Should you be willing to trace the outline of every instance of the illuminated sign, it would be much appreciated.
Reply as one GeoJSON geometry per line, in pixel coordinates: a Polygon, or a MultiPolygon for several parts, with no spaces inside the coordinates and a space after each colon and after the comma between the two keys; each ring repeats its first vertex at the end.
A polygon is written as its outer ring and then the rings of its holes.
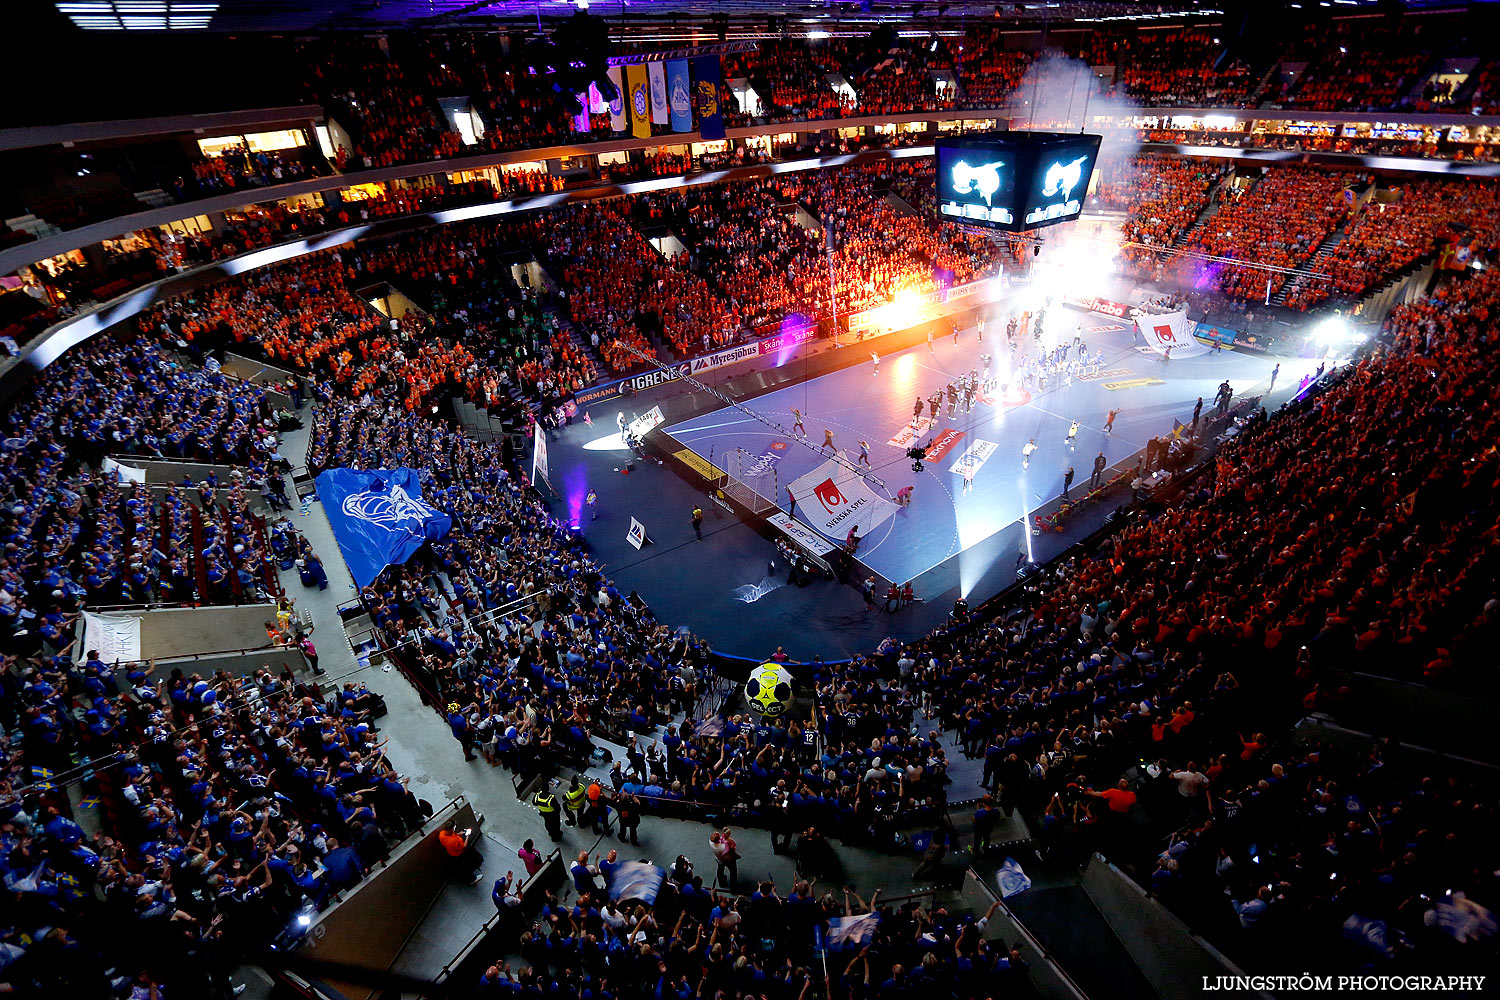
{"type": "Polygon", "coordinates": [[[1081,212],[1100,147],[1101,136],[1039,132],[997,132],[978,138],[939,138],[935,143],[938,213],[951,220],[1012,232],[1035,229],[1075,219],[1081,212]]]}

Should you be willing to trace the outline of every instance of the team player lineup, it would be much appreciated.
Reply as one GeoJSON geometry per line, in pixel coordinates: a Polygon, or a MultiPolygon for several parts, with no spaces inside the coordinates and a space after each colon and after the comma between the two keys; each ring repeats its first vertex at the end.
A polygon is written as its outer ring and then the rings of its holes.
{"type": "Polygon", "coordinates": [[[1111,465],[1143,477],[1161,466],[1175,443],[1174,427],[1193,426],[1203,397],[1216,401],[1226,381],[1244,391],[1268,385],[1273,361],[1252,355],[1217,353],[1173,361],[1134,346],[1130,323],[1056,305],[1006,309],[1003,303],[985,309],[983,326],[974,315],[951,321],[919,345],[761,396],[749,404],[773,421],[755,420],[721,408],[665,429],[701,457],[736,451],[764,457],[745,484],[824,536],[833,547],[854,548],[862,564],[892,583],[912,580],[1065,494],[1081,467],[1093,488],[1111,465]],[[844,459],[829,480],[842,485],[869,476],[876,521],[865,518],[852,545],[847,522],[833,530],[820,528],[819,457],[844,459]],[[1152,456],[1137,469],[1126,463],[1139,453],[1152,456]],[[807,442],[808,448],[786,449],[787,437],[807,442]],[[790,426],[784,437],[767,424],[781,421],[790,426]]]}

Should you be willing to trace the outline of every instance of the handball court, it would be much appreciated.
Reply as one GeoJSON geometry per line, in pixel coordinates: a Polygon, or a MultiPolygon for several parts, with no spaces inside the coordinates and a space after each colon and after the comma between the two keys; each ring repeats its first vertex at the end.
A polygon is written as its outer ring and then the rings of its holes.
{"type": "MultiPolygon", "coordinates": [[[[869,481],[877,495],[892,500],[903,487],[913,486],[912,501],[872,529],[862,525],[857,559],[877,576],[882,604],[886,582],[912,582],[920,603],[892,614],[867,611],[857,589],[827,581],[792,587],[774,546],[666,468],[647,461],[623,476],[624,452],[582,448],[610,430],[617,405],[600,404],[591,427],[574,422],[552,448],[554,483],[565,498],[598,492],[598,519],[578,510],[580,526],[622,590],[635,589],[668,624],[690,628],[722,651],[755,658],[784,645],[794,659],[850,656],[885,637],[915,638],[942,620],[961,596],[976,605],[1015,581],[1022,553],[1042,562],[1097,526],[1125,493],[1084,509],[1067,533],[1032,536],[1024,524],[1059,498],[1068,466],[1075,470],[1071,496],[1085,493],[1095,458],[1102,450],[1109,470],[1131,467],[1151,436],[1171,434],[1174,419],[1188,424],[1198,396],[1210,412],[1218,385],[1227,378],[1237,396],[1266,391],[1273,366],[1282,365],[1269,406],[1287,399],[1318,360],[1223,352],[1170,360],[1133,346],[1129,323],[1065,308],[1051,309],[1040,348],[1031,335],[1019,336],[1014,356],[992,320],[982,342],[973,326],[879,359],[878,373],[864,346],[845,347],[863,359],[843,369],[749,399],[742,405],[779,428],[728,405],[661,428],[677,443],[788,509],[787,486],[825,461],[824,430],[848,460],[859,465],[860,441],[869,443],[869,481]],[[1092,355],[1103,349],[1105,358],[1094,375],[976,402],[949,415],[946,397],[932,422],[926,397],[981,365],[985,353],[998,382],[1009,381],[1026,356],[1079,334],[1092,355]],[[637,551],[622,538],[632,515],[643,521],[654,544],[637,551]],[[915,473],[905,450],[914,442],[930,448],[922,472],[915,473]],[[695,502],[705,511],[704,541],[695,538],[688,518],[695,502]],[[795,409],[801,412],[808,448],[793,431],[795,409]],[[916,397],[923,397],[923,417],[911,434],[916,397]],[[779,455],[770,468],[756,459],[769,451],[779,455]],[[1023,463],[1023,448],[1034,438],[1036,451],[1023,463]],[[1120,410],[1109,433],[1104,426],[1111,409],[1120,410]],[[1074,420],[1081,426],[1071,444],[1067,435],[1074,420]],[[966,490],[964,466],[974,470],[966,490]]],[[[800,501],[793,514],[810,525],[800,501]]]]}

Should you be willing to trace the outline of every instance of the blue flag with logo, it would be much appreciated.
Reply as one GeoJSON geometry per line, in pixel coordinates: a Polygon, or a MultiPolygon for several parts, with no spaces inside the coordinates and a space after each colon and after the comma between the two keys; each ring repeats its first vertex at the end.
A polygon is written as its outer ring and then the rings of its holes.
{"type": "Polygon", "coordinates": [[[668,98],[671,128],[675,132],[684,133],[692,131],[692,103],[688,62],[681,59],[667,61],[666,65],[668,98]]]}
{"type": "Polygon", "coordinates": [[[708,141],[725,139],[725,132],[720,101],[720,57],[716,55],[697,56],[693,60],[693,73],[696,78],[696,96],[699,115],[699,128],[701,140],[708,141]]]}
{"type": "Polygon", "coordinates": [[[387,565],[403,563],[426,542],[441,540],[451,529],[451,517],[423,502],[418,472],[409,468],[361,471],[339,468],[324,471],[316,479],[319,495],[336,538],[356,585],[363,588],[373,581],[387,565]]]}

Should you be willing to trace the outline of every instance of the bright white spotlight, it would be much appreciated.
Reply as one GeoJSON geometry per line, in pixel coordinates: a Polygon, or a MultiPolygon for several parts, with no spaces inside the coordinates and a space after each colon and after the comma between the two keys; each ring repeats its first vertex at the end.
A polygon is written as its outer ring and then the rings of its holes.
{"type": "Polygon", "coordinates": [[[1313,331],[1313,335],[1317,342],[1324,345],[1331,345],[1349,338],[1351,331],[1348,323],[1342,316],[1333,315],[1321,322],[1313,331]]]}
{"type": "Polygon", "coordinates": [[[620,433],[616,431],[588,442],[583,445],[584,450],[630,450],[620,433]]]}

